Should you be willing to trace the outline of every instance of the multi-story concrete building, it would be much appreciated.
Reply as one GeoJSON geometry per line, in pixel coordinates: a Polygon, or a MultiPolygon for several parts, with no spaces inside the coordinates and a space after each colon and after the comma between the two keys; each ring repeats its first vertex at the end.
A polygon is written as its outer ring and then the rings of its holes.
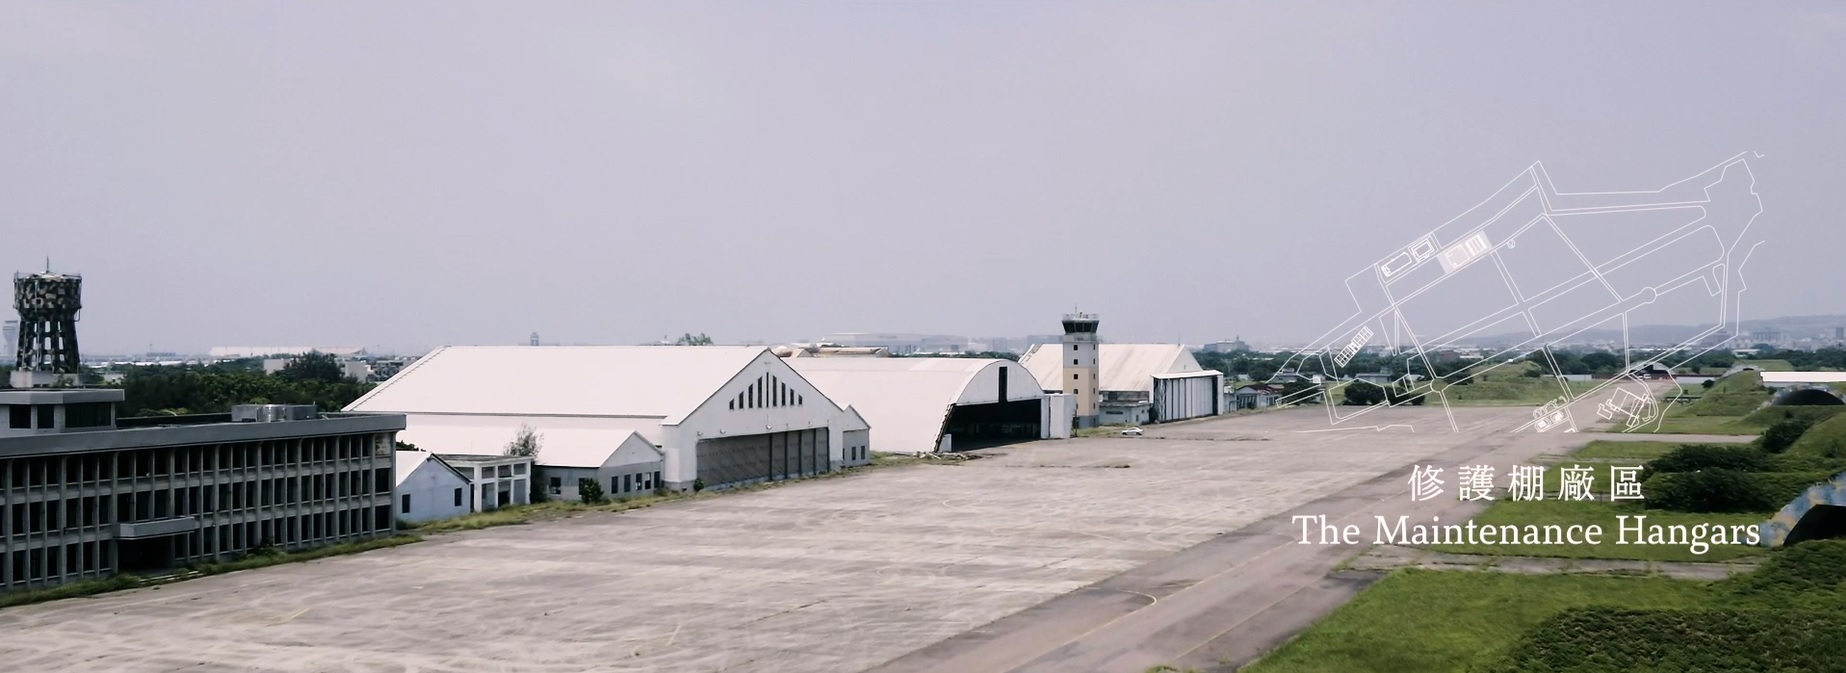
{"type": "Polygon", "coordinates": [[[324,417],[307,409],[241,408],[232,416],[247,422],[150,425],[151,419],[115,419],[112,411],[124,392],[111,389],[37,389],[0,391],[6,426],[0,430],[0,592],[47,587],[74,580],[102,578],[121,572],[150,572],[231,558],[260,547],[298,549],[394,534],[393,436],[406,425],[402,415],[352,415],[324,417]]]}

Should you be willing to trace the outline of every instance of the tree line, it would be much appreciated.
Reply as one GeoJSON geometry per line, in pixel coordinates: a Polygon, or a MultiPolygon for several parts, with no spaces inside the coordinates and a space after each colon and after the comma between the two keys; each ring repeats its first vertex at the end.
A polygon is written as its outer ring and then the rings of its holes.
{"type": "Polygon", "coordinates": [[[122,416],[175,415],[225,413],[237,404],[314,404],[323,411],[337,411],[369,391],[374,385],[345,376],[338,359],[329,354],[311,353],[292,358],[280,371],[265,375],[260,359],[245,359],[205,365],[126,366],[122,381],[110,385],[124,389],[125,398],[118,410],[122,416]]]}

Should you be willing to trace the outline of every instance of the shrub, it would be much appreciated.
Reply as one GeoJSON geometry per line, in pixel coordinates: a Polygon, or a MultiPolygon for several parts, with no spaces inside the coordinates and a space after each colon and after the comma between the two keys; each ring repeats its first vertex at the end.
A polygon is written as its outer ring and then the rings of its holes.
{"type": "Polygon", "coordinates": [[[1345,405],[1362,406],[1369,406],[1384,403],[1386,399],[1385,391],[1380,387],[1365,381],[1353,381],[1344,388],[1344,401],[1345,405]]]}
{"type": "Polygon", "coordinates": [[[1715,386],[1716,380],[1714,379],[1706,379],[1701,385],[1704,389],[1709,389],[1715,386]]]}
{"type": "Polygon", "coordinates": [[[1805,455],[1832,458],[1846,458],[1846,414],[1834,416],[1813,426],[1795,443],[1789,452],[1805,455]]]}
{"type": "Polygon", "coordinates": [[[588,504],[596,504],[604,501],[604,492],[597,480],[588,478],[580,478],[578,482],[578,492],[581,502],[588,504]]]}
{"type": "Polygon", "coordinates": [[[1774,509],[1771,498],[1758,481],[1751,479],[1748,473],[1722,468],[1692,472],[1662,473],[1648,479],[1643,486],[1647,507],[1686,512],[1711,513],[1740,512],[1759,512],[1774,509]]]}
{"type": "Polygon", "coordinates": [[[1768,456],[1755,446],[1745,445],[1714,445],[1691,444],[1681,446],[1664,455],[1648,462],[1641,478],[1646,479],[1657,473],[1691,472],[1715,468],[1746,472],[1759,472],[1768,470],[1768,456]]]}
{"type": "Polygon", "coordinates": [[[1834,473],[1830,471],[1809,471],[1805,472],[1772,472],[1749,475],[1758,485],[1759,489],[1770,504],[1770,509],[1778,510],[1806,492],[1812,486],[1830,480],[1834,473]]]}
{"type": "Polygon", "coordinates": [[[1775,423],[1765,430],[1756,443],[1761,450],[1770,453],[1779,454],[1792,447],[1814,423],[1804,418],[1795,418],[1791,417],[1775,423]]]}
{"type": "Polygon", "coordinates": [[[693,490],[695,493],[700,492],[706,487],[702,477],[696,477],[692,485],[693,490]]]}
{"type": "Polygon", "coordinates": [[[1514,646],[1500,663],[1485,669],[1494,673],[1618,672],[1635,671],[1698,671],[1703,673],[1846,672],[1846,658],[1839,655],[1836,644],[1846,638],[1846,618],[1833,611],[1801,612],[1774,610],[1637,610],[1594,608],[1563,612],[1545,621],[1514,646]]]}
{"type": "Polygon", "coordinates": [[[1768,406],[1751,413],[1742,419],[1741,424],[1766,427],[1783,420],[1794,419],[1801,419],[1817,424],[1842,413],[1846,413],[1846,406],[1768,406]]]}
{"type": "Polygon", "coordinates": [[[1837,606],[1846,590],[1846,540],[1813,540],[1778,550],[1756,571],[1722,580],[1715,587],[1733,601],[1744,601],[1771,607],[1781,607],[1800,602],[1819,602],[1837,606]]]}
{"type": "Polygon", "coordinates": [[[1748,473],[1723,469],[1709,469],[1695,472],[1660,473],[1650,478],[1643,484],[1646,508],[1698,513],[1767,512],[1778,510],[1813,485],[1828,480],[1832,473],[1824,471],[1748,473]]]}

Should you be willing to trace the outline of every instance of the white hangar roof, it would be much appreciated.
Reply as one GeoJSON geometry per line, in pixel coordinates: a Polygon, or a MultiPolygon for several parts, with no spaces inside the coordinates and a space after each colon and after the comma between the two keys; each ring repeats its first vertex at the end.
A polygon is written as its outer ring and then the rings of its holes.
{"type": "MultiPolygon", "coordinates": [[[[1104,391],[1140,391],[1152,393],[1154,376],[1204,371],[1184,345],[1172,344],[1119,344],[1103,343],[1098,346],[1098,389],[1104,391]]],[[[1046,390],[1062,390],[1065,384],[1063,364],[1069,353],[1062,344],[1039,344],[1031,347],[1021,358],[1020,362],[1032,371],[1040,386],[1046,390]]]]}
{"type": "Polygon", "coordinates": [[[418,415],[398,435],[398,439],[422,449],[451,454],[501,455],[523,425],[531,427],[539,436],[540,451],[537,463],[549,466],[594,468],[600,466],[633,435],[637,435],[658,453],[660,424],[657,418],[611,418],[503,416],[484,415],[473,416],[418,415]]]}
{"type": "Polygon", "coordinates": [[[684,346],[625,346],[557,347],[548,346],[450,347],[434,350],[348,406],[346,411],[523,416],[653,417],[666,424],[677,423],[768,349],[764,347],[684,346]]]}
{"type": "Polygon", "coordinates": [[[791,367],[834,402],[855,410],[874,431],[874,444],[882,451],[908,453],[935,452],[951,407],[957,404],[984,404],[998,401],[997,373],[991,380],[982,373],[1008,366],[1008,401],[1042,398],[1043,392],[1026,368],[1008,360],[968,358],[861,358],[799,358],[785,360],[791,367]],[[972,384],[993,380],[991,387],[972,384]]]}

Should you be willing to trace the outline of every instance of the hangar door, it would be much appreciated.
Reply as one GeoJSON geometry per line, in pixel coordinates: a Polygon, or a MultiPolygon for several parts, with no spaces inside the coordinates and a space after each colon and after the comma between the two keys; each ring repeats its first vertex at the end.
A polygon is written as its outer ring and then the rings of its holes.
{"type": "Polygon", "coordinates": [[[1153,383],[1152,405],[1149,422],[1162,422],[1222,414],[1222,392],[1219,377],[1209,375],[1167,378],[1156,378],[1153,383]]]}
{"type": "Polygon", "coordinates": [[[763,481],[771,481],[809,476],[829,471],[828,429],[816,429],[703,439],[696,444],[697,475],[707,487],[763,481]]]}
{"type": "Polygon", "coordinates": [[[956,451],[1040,438],[1042,397],[1026,400],[970,405],[951,405],[944,429],[951,437],[951,448],[956,451]]]}

